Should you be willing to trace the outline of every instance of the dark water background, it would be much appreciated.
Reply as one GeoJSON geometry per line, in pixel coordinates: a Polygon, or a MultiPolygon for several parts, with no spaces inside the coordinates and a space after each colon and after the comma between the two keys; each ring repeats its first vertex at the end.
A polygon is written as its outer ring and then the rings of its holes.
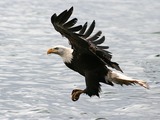
{"type": "Polygon", "coordinates": [[[70,0],[66,1],[62,0],[1,0],[0,3],[0,120],[76,120],[160,120],[160,0],[92,0],[88,1],[84,0],[70,0]],[[132,77],[146,80],[150,86],[150,90],[146,90],[139,86],[123,87],[118,86],[112,87],[106,85],[102,85],[102,89],[101,98],[94,97],[90,98],[83,94],[78,102],[71,102],[70,95],[73,88],[85,88],[84,78],[64,66],[59,56],[47,56],[46,53],[47,49],[57,44],[68,45],[67,40],[54,30],[50,22],[50,17],[54,12],[59,13],[69,8],[74,5],[74,12],[73,16],[79,19],[79,24],[82,24],[87,21],[97,20],[96,30],[102,30],[106,38],[105,45],[110,45],[110,50],[113,54],[113,60],[119,63],[125,74],[132,77]]]}

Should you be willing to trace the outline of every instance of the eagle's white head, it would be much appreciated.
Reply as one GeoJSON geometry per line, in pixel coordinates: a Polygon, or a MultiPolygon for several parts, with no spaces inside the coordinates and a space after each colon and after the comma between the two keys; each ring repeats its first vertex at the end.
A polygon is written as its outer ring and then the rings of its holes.
{"type": "Polygon", "coordinates": [[[58,45],[54,47],[49,49],[47,52],[47,54],[52,54],[53,53],[58,55],[61,56],[64,62],[69,63],[72,61],[73,55],[72,56],[73,49],[60,45],[58,45]]]}

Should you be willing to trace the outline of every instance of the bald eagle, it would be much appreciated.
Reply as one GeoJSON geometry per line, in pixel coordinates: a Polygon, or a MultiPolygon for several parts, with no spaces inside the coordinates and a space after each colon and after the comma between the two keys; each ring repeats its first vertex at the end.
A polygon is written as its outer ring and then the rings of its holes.
{"type": "Polygon", "coordinates": [[[104,46],[100,45],[105,41],[105,36],[101,36],[102,32],[100,31],[96,32],[95,34],[91,35],[95,27],[95,22],[94,20],[88,28],[87,22],[83,25],[75,25],[77,22],[77,18],[74,18],[70,20],[69,19],[73,11],[73,7],[72,7],[68,10],[64,11],[58,15],[56,13],[52,15],[51,20],[52,23],[56,31],[58,31],[61,35],[66,37],[69,41],[71,48],[65,47],[61,45],[59,45],[49,49],[46,54],[50,54],[53,53],[58,55],[61,56],[66,66],[80,74],[85,77],[86,88],[84,90],[78,89],[74,89],[71,94],[73,96],[71,97],[73,101],[77,101],[82,93],[84,93],[91,97],[95,95],[99,97],[99,93],[101,92],[101,83],[107,84],[113,86],[114,84],[115,83],[121,85],[131,85],[138,84],[148,89],[149,87],[147,83],[145,81],[141,80],[133,79],[110,69],[111,68],[112,68],[121,72],[123,72],[121,68],[119,67],[118,63],[111,61],[112,56],[110,52],[106,49],[110,48],[108,46],[104,46]]]}

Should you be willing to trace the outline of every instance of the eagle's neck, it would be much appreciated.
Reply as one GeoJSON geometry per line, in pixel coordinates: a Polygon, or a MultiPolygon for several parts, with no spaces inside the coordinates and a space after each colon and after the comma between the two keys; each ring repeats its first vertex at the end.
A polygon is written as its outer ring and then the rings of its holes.
{"type": "Polygon", "coordinates": [[[73,58],[73,54],[72,56],[73,51],[74,50],[70,48],[66,48],[63,52],[64,52],[61,56],[64,62],[67,63],[71,63],[71,62],[73,58]]]}

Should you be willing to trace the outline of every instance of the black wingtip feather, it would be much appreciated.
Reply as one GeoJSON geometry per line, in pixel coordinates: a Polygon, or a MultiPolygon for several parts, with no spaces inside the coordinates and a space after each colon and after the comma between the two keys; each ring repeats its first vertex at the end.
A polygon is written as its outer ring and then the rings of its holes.
{"type": "Polygon", "coordinates": [[[61,22],[61,23],[65,23],[70,17],[73,12],[73,5],[66,13],[63,18],[61,22]]]}
{"type": "Polygon", "coordinates": [[[77,23],[77,18],[73,18],[73,19],[69,21],[63,25],[65,28],[69,28],[73,26],[77,23]]]}
{"type": "Polygon", "coordinates": [[[92,42],[98,39],[102,33],[102,31],[98,31],[97,33],[92,36],[86,39],[89,41],[93,41],[92,42]]]}
{"type": "Polygon", "coordinates": [[[57,16],[56,13],[51,16],[51,21],[54,26],[54,23],[56,19],[57,16]]]}
{"type": "Polygon", "coordinates": [[[67,11],[66,9],[65,11],[64,11],[58,15],[58,18],[57,16],[56,20],[59,24],[63,23],[63,18],[66,18],[64,16],[66,15],[67,11]]]}
{"type": "Polygon", "coordinates": [[[72,32],[76,32],[80,30],[81,30],[82,26],[81,25],[77,26],[67,29],[72,32]]]}
{"type": "Polygon", "coordinates": [[[93,42],[93,43],[97,45],[98,44],[102,44],[105,40],[105,36],[103,36],[103,37],[93,42]]]}
{"type": "Polygon", "coordinates": [[[51,20],[52,24],[56,23],[61,24],[65,23],[70,17],[73,11],[73,6],[68,10],[69,11],[65,10],[57,16],[56,14],[53,14],[51,18],[51,20]]]}
{"type": "Polygon", "coordinates": [[[85,38],[89,37],[93,31],[95,27],[95,20],[93,20],[93,21],[88,29],[84,35],[85,38]]]}
{"type": "Polygon", "coordinates": [[[79,34],[83,35],[81,34],[84,34],[85,30],[86,30],[87,26],[88,23],[86,22],[83,26],[79,33],[79,34]]]}
{"type": "Polygon", "coordinates": [[[62,22],[64,23],[69,19],[73,12],[73,5],[67,12],[64,16],[62,22]]]}
{"type": "Polygon", "coordinates": [[[110,47],[108,46],[96,46],[99,47],[101,49],[108,49],[110,47]]]}

